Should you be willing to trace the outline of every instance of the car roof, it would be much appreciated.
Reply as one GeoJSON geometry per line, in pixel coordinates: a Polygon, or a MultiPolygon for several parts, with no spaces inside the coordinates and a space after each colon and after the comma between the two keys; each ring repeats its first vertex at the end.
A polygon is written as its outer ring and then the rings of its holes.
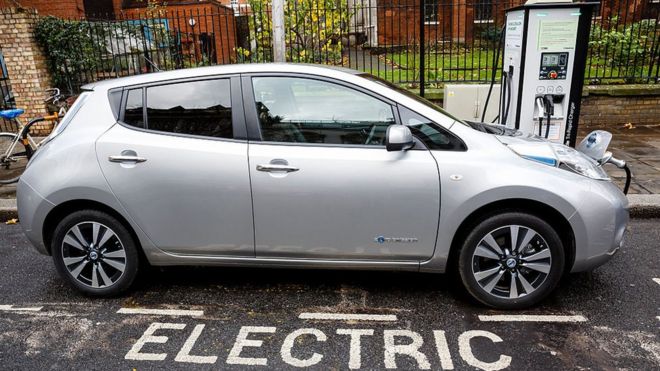
{"type": "Polygon", "coordinates": [[[343,67],[335,66],[307,64],[281,63],[257,63],[253,64],[234,64],[192,68],[157,72],[125,77],[104,80],[88,84],[82,86],[82,90],[103,90],[127,86],[177,79],[208,76],[224,74],[257,73],[271,72],[280,73],[303,73],[333,77],[339,77],[346,74],[355,75],[363,73],[363,72],[343,67]]]}

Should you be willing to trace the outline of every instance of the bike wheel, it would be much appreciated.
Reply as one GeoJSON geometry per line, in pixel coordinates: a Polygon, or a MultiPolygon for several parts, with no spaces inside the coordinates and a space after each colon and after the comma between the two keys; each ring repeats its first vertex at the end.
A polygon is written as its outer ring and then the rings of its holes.
{"type": "Polygon", "coordinates": [[[14,144],[18,134],[8,133],[0,133],[0,184],[8,184],[17,182],[20,176],[24,171],[28,162],[28,148],[19,140],[14,144]],[[15,145],[13,149],[9,152],[11,145],[15,145]]]}

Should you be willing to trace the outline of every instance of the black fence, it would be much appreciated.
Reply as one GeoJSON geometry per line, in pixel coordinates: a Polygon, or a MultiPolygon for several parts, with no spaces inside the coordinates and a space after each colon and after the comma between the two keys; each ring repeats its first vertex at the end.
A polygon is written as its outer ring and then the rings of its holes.
{"type": "MultiPolygon", "coordinates": [[[[442,0],[288,0],[285,6],[286,61],[291,62],[331,64],[361,70],[411,88],[439,87],[448,82],[485,83],[491,81],[493,65],[501,62],[497,52],[506,8],[522,4],[522,0],[503,1],[481,0],[454,2],[442,0]]],[[[101,16],[80,20],[43,19],[37,35],[46,49],[56,85],[73,92],[85,83],[102,79],[165,70],[217,64],[266,62],[273,61],[271,7],[267,0],[250,0],[247,5],[204,7],[167,5],[152,9],[132,8],[112,17],[101,16]],[[70,36],[53,37],[56,28],[70,30],[70,36]]],[[[584,81],[589,84],[656,83],[660,80],[660,3],[656,0],[603,0],[594,12],[584,81]]]]}

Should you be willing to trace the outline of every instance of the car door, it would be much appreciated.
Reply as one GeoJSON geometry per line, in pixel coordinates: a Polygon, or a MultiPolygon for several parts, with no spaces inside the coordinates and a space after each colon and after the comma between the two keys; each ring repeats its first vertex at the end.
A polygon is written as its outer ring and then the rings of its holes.
{"type": "Polygon", "coordinates": [[[392,152],[385,150],[384,141],[386,127],[397,122],[396,111],[391,103],[369,92],[347,84],[307,75],[254,75],[243,77],[243,90],[248,128],[250,134],[249,155],[255,229],[256,257],[324,259],[349,259],[415,261],[430,258],[434,251],[440,206],[438,169],[435,160],[427,149],[392,152]]]}
{"type": "Polygon", "coordinates": [[[111,189],[128,213],[156,246],[169,253],[196,255],[254,256],[253,227],[244,118],[239,78],[209,78],[199,80],[179,81],[125,88],[118,123],[97,140],[98,161],[111,189]]]}

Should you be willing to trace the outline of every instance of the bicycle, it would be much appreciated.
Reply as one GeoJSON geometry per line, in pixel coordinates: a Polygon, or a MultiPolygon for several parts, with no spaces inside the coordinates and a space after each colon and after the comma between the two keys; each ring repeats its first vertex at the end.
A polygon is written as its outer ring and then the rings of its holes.
{"type": "Polygon", "coordinates": [[[65,99],[60,93],[59,89],[47,89],[49,95],[44,101],[47,105],[55,107],[57,110],[51,115],[35,118],[24,125],[19,118],[25,111],[22,109],[10,109],[0,111],[0,118],[16,122],[18,127],[17,133],[4,132],[0,133],[0,184],[10,184],[18,181],[19,177],[24,171],[29,161],[39,147],[43,144],[46,139],[41,140],[37,143],[29,134],[30,129],[34,124],[44,121],[56,121],[55,126],[59,123],[57,120],[65,114],[68,108],[65,99]]]}

